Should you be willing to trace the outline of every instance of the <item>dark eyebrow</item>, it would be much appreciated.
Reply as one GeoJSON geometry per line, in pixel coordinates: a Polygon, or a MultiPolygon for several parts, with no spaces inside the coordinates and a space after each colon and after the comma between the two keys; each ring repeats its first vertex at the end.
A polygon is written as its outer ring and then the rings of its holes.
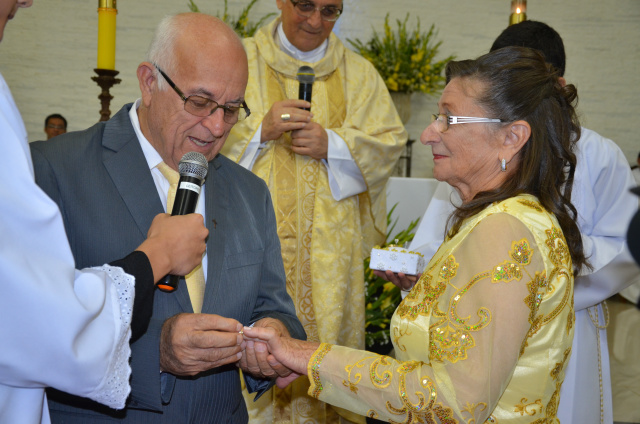
{"type": "Polygon", "coordinates": [[[240,98],[236,99],[235,99],[227,101],[225,104],[230,103],[234,104],[236,103],[240,105],[245,101],[244,99],[240,98]]]}
{"type": "Polygon", "coordinates": [[[199,88],[194,91],[188,92],[190,94],[184,94],[188,97],[192,95],[197,95],[202,97],[206,97],[212,100],[213,100],[214,94],[209,91],[202,88],[199,88]]]}

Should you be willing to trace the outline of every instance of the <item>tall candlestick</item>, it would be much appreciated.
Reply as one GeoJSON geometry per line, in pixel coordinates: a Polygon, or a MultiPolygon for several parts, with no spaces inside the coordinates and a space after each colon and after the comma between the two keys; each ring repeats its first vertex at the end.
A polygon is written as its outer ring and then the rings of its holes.
{"type": "Polygon", "coordinates": [[[115,55],[116,33],[116,17],[117,13],[116,0],[98,0],[99,5],[98,10],[98,40],[97,63],[97,69],[115,70],[115,55]]]}
{"type": "Polygon", "coordinates": [[[509,21],[509,26],[526,20],[526,0],[511,0],[511,13],[509,21]]]}

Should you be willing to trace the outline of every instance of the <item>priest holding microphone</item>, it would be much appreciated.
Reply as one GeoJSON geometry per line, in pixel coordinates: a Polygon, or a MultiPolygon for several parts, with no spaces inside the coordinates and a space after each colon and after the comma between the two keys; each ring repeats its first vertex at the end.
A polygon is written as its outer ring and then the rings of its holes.
{"type": "MultiPolygon", "coordinates": [[[[365,59],[345,47],[331,31],[344,10],[342,0],[275,0],[282,15],[259,30],[254,37],[243,40],[249,62],[249,79],[245,99],[251,106],[251,116],[234,126],[221,152],[262,178],[268,185],[275,209],[289,293],[293,298],[297,313],[310,340],[335,343],[364,349],[364,283],[363,260],[374,245],[382,243],[386,236],[385,185],[407,140],[407,136],[383,81],[373,66],[365,59]]],[[[321,423],[337,421],[338,416],[357,422],[364,419],[332,408],[307,396],[308,382],[300,379],[283,391],[275,389],[254,403],[253,396],[247,399],[251,422],[296,421],[303,410],[306,422],[321,423]]]]}

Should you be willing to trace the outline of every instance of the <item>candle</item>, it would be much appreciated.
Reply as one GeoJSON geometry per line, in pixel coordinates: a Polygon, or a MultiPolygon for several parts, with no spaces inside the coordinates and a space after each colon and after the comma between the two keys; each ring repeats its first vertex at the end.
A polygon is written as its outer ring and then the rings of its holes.
{"type": "Polygon", "coordinates": [[[526,0],[511,0],[511,13],[509,21],[509,26],[526,20],[526,0]]]}
{"type": "Polygon", "coordinates": [[[97,63],[97,69],[115,70],[115,53],[116,31],[116,14],[117,16],[116,0],[98,0],[99,5],[98,10],[98,40],[97,63]]]}

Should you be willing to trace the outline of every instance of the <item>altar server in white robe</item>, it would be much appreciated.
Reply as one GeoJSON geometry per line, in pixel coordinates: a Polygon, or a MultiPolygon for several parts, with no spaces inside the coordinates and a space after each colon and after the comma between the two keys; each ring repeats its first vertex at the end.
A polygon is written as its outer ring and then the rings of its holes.
{"type": "MultiPolygon", "coordinates": [[[[0,73],[0,204],[0,321],[0,423],[21,424],[50,423],[44,388],[48,386],[93,399],[113,408],[122,408],[129,391],[129,365],[132,313],[136,313],[136,325],[140,314],[150,319],[150,309],[134,301],[134,288],[152,299],[153,283],[169,272],[187,272],[198,263],[205,248],[206,231],[201,216],[171,217],[164,215],[157,217],[146,241],[124,259],[92,269],[76,270],[59,210],[54,202],[41,191],[35,183],[25,127],[8,86],[0,73]],[[178,249],[168,249],[176,243],[187,249],[178,255],[178,249]],[[178,222],[173,218],[188,218],[178,222]]],[[[0,0],[0,41],[7,21],[14,17],[18,9],[31,6],[33,0],[0,0]]],[[[145,323],[138,330],[144,331],[145,323]]]]}
{"type": "MultiPolygon", "coordinates": [[[[635,183],[625,156],[615,143],[583,127],[581,137],[576,146],[577,163],[572,192],[572,202],[578,211],[578,223],[582,236],[586,256],[593,267],[592,271],[586,270],[575,280],[574,295],[574,307],[576,315],[575,332],[571,354],[561,392],[558,417],[562,423],[613,423],[611,383],[606,331],[609,315],[604,301],[635,282],[640,282],[640,270],[633,260],[626,245],[626,234],[630,221],[638,207],[638,200],[629,190],[635,183]]],[[[447,217],[453,210],[452,204],[461,201],[454,189],[442,181],[437,187],[417,230],[409,249],[424,254],[428,261],[443,241],[447,217]]],[[[549,62],[564,74],[565,56],[562,39],[558,33],[546,24],[534,21],[525,21],[509,27],[497,38],[491,50],[511,45],[535,48],[541,51],[549,62]]],[[[387,270],[387,277],[407,291],[417,279],[412,276],[397,276],[387,270]]]]}

